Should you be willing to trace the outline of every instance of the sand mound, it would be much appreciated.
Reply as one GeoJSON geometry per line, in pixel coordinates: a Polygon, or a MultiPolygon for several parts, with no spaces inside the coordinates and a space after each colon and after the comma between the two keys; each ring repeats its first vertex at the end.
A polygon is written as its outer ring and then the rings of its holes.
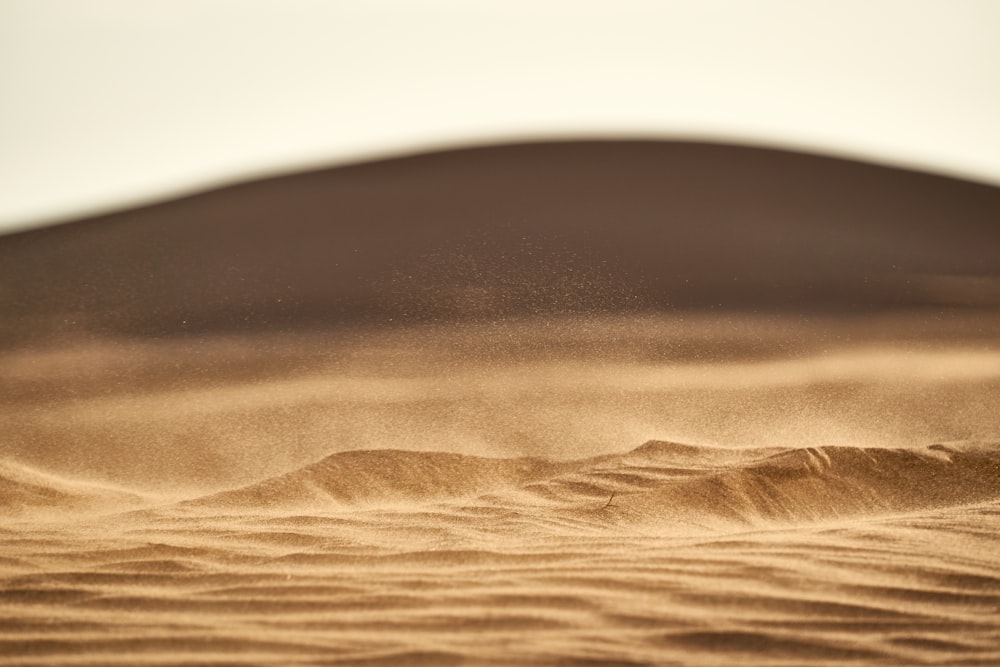
{"type": "Polygon", "coordinates": [[[250,182],[138,209],[0,238],[0,345],[88,332],[108,335],[185,336],[193,332],[252,332],[383,318],[457,318],[536,313],[629,311],[636,301],[655,307],[807,309],[917,304],[997,304],[1000,187],[792,152],[747,147],[663,141],[587,141],[498,146],[446,151],[250,182]]]}
{"type": "Polygon", "coordinates": [[[311,466],[252,485],[191,501],[185,505],[247,512],[288,509],[334,510],[443,503],[504,508],[530,514],[580,515],[590,522],[673,524],[709,530],[754,527],[922,511],[1000,499],[1000,448],[996,445],[938,445],[917,449],[843,447],[738,449],[651,442],[624,454],[561,462],[531,458],[493,459],[445,453],[392,450],[356,451],[334,454],[311,466]]]}
{"type": "Polygon", "coordinates": [[[779,450],[763,449],[733,450],[652,442],[619,457],[526,487],[532,494],[567,507],[594,507],[599,500],[602,514],[622,523],[669,523],[707,528],[760,527],[930,510],[1000,499],[1000,445],[935,445],[918,449],[823,447],[779,450]]]}
{"type": "Polygon", "coordinates": [[[419,452],[396,450],[368,450],[337,453],[299,470],[238,489],[195,500],[192,504],[219,507],[239,507],[260,509],[317,505],[331,509],[346,505],[375,504],[381,505],[417,501],[426,502],[452,498],[473,497],[547,478],[566,468],[566,464],[531,458],[495,459],[440,452],[419,452]]]}
{"type": "Polygon", "coordinates": [[[12,514],[50,510],[56,512],[71,510],[96,511],[124,509],[144,504],[147,500],[144,496],[111,486],[71,479],[35,469],[26,465],[10,461],[0,460],[0,508],[12,514]]]}

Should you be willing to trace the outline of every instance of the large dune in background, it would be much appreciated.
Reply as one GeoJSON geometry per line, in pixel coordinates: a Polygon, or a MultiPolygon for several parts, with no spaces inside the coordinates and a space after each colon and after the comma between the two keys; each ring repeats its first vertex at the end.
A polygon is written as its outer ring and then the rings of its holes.
{"type": "Polygon", "coordinates": [[[535,144],[465,149],[336,168],[233,186],[173,201],[69,224],[0,237],[0,303],[2,340],[27,340],[84,333],[171,336],[202,332],[288,330],[308,325],[504,316],[559,312],[626,312],[677,307],[838,311],[921,305],[999,305],[1000,188],[915,172],[777,150],[705,144],[637,141],[535,144]]]}
{"type": "Polygon", "coordinates": [[[1000,188],[803,154],[726,146],[659,142],[593,142],[492,147],[430,154],[258,181],[66,225],[0,237],[0,665],[212,664],[859,665],[984,665],[1000,663],[1000,252],[1000,188]]]}

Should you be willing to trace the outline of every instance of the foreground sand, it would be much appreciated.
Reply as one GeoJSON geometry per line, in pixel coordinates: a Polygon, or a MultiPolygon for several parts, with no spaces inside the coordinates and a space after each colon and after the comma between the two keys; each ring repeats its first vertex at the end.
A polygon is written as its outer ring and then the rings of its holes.
{"type": "Polygon", "coordinates": [[[990,665],[1000,663],[1000,350],[1000,316],[930,316],[920,313],[897,318],[629,317],[530,321],[378,331],[297,332],[271,336],[67,341],[0,352],[0,665],[296,665],[354,664],[725,665],[990,665]]]}
{"type": "Polygon", "coordinates": [[[994,664],[1000,661],[1000,561],[995,540],[1000,528],[1000,446],[978,443],[912,449],[731,449],[652,442],[628,453],[560,463],[534,459],[488,459],[436,453],[373,451],[339,453],[304,469],[235,491],[153,508],[70,521],[25,510],[19,520],[5,520],[0,578],[0,664],[724,664],[994,664]]]}

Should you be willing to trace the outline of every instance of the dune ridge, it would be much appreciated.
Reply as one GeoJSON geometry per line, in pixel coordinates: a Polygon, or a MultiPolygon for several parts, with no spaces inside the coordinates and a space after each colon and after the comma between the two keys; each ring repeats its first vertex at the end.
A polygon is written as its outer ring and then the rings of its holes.
{"type": "MultiPolygon", "coordinates": [[[[743,526],[763,527],[933,510],[1000,499],[1000,449],[995,445],[935,445],[914,449],[831,446],[791,449],[714,467],[694,476],[686,471],[674,482],[648,487],[644,478],[638,493],[623,492],[615,512],[632,520],[661,521],[689,514],[707,520],[727,520],[743,526]]],[[[657,464],[670,460],[669,456],[658,459],[657,464]]]]}
{"type": "MultiPolygon", "coordinates": [[[[338,513],[375,510],[414,512],[441,507],[572,517],[600,525],[661,527],[670,524],[675,533],[684,526],[710,532],[800,525],[805,523],[926,511],[1000,500],[1000,442],[961,442],[910,448],[827,446],[794,448],[772,447],[730,448],[653,440],[624,453],[561,461],[534,457],[492,458],[450,453],[390,449],[337,452],[305,467],[248,485],[180,501],[175,506],[184,510],[247,514],[338,513]]],[[[136,510],[164,499],[114,486],[74,480],[9,461],[0,461],[0,505],[14,515],[51,512],[136,510]]]]}
{"type": "Polygon", "coordinates": [[[506,459],[480,457],[442,452],[419,452],[388,449],[351,451],[333,454],[316,463],[286,474],[234,490],[221,492],[185,504],[222,507],[240,506],[258,509],[303,506],[325,506],[329,509],[360,504],[390,504],[394,502],[431,501],[463,497],[473,497],[488,492],[544,479],[573,465],[529,457],[506,459]]]}
{"type": "Polygon", "coordinates": [[[535,458],[488,458],[447,453],[392,450],[364,450],[336,453],[304,468],[237,489],[187,501],[184,506],[244,512],[293,511],[332,512],[448,503],[543,514],[578,515],[592,522],[628,525],[677,523],[709,530],[773,526],[930,510],[1000,499],[1000,445],[989,443],[938,444],[912,449],[833,446],[796,448],[729,448],[651,441],[629,452],[570,461],[552,461],[535,458]]]}
{"type": "Polygon", "coordinates": [[[140,493],[123,489],[112,485],[73,479],[37,469],[21,463],[0,459],[0,508],[9,513],[16,514],[33,511],[45,511],[62,512],[70,510],[85,511],[114,511],[148,503],[150,498],[140,493]]]}

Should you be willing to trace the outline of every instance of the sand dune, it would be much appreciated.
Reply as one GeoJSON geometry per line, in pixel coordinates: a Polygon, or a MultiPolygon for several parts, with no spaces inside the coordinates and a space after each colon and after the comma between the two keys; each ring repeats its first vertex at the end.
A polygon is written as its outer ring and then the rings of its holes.
{"type": "Polygon", "coordinates": [[[381,505],[404,502],[429,502],[458,497],[475,497],[491,491],[520,486],[529,481],[545,479],[556,472],[573,465],[533,458],[493,459],[448,453],[389,450],[339,452],[303,469],[240,489],[221,493],[191,502],[200,505],[258,510],[287,507],[321,508],[326,509],[366,504],[381,505]]]}
{"type": "Polygon", "coordinates": [[[629,452],[560,463],[531,459],[490,459],[430,452],[364,451],[337,453],[313,465],[239,490],[95,521],[82,518],[42,526],[8,516],[0,526],[5,544],[0,564],[0,665],[120,664],[364,664],[711,665],[727,659],[750,665],[827,664],[990,664],[1000,659],[1000,563],[996,561],[995,536],[1000,527],[1000,444],[950,444],[911,449],[827,447],[794,449],[709,447],[652,441],[629,452]]]}
{"type": "Polygon", "coordinates": [[[867,320],[680,316],[556,319],[345,332],[159,341],[97,340],[85,345],[30,346],[0,355],[0,442],[7,456],[0,474],[0,665],[394,665],[429,664],[630,665],[997,664],[1000,644],[1000,447],[996,440],[1000,386],[995,316],[957,314],[950,319],[916,314],[867,320]],[[139,490],[82,481],[104,475],[139,490]]]}
{"type": "Polygon", "coordinates": [[[42,471],[26,465],[9,461],[0,460],[0,508],[6,513],[16,514],[25,512],[40,513],[50,512],[57,514],[72,511],[102,511],[119,510],[130,505],[137,506],[149,503],[150,499],[146,496],[109,485],[77,480],[42,471]]]}
{"type": "Polygon", "coordinates": [[[1000,261],[997,257],[1000,188],[840,159],[749,147],[662,141],[593,141],[470,148],[350,166],[257,181],[67,225],[0,237],[0,347],[52,338],[100,336],[183,337],[197,333],[265,332],[367,321],[378,323],[574,312],[634,312],[638,309],[715,308],[853,312],[910,305],[995,306],[1000,302],[1000,261]]]}
{"type": "MultiPolygon", "coordinates": [[[[630,518],[667,522],[690,515],[705,518],[729,520],[737,528],[760,528],[857,517],[939,509],[1000,498],[1000,449],[996,446],[962,449],[941,445],[920,449],[900,449],[841,447],[818,447],[788,450],[697,475],[684,474],[684,480],[635,493],[622,489],[618,512],[630,518]]],[[[640,485],[649,486],[643,478],[640,485]]]]}
{"type": "MultiPolygon", "coordinates": [[[[238,489],[186,502],[184,506],[243,512],[291,511],[322,512],[464,502],[483,508],[506,508],[525,513],[582,513],[600,523],[714,525],[712,529],[742,530],[849,518],[940,509],[1000,499],[1000,444],[959,443],[911,449],[835,447],[734,449],[652,441],[627,453],[573,461],[551,461],[535,458],[495,459],[446,453],[387,450],[341,452],[296,471],[238,489]]],[[[667,528],[676,535],[679,527],[667,528]]]]}
{"type": "Polygon", "coordinates": [[[541,144],[457,150],[246,183],[139,209],[0,239],[0,665],[833,665],[1000,665],[1000,253],[1000,188],[836,159],[735,146],[628,141],[541,144]]]}
{"type": "MultiPolygon", "coordinates": [[[[716,520],[702,532],[792,527],[812,522],[928,511],[1000,500],[1000,443],[948,443],[916,448],[890,448],[834,446],[802,448],[733,448],[652,441],[625,453],[558,461],[528,457],[499,459],[440,452],[369,450],[339,452],[298,470],[236,489],[181,501],[177,507],[186,511],[250,513],[328,513],[398,509],[408,511],[446,506],[470,510],[502,510],[553,515],[583,513],[599,524],[638,525],[676,522],[690,526],[692,517],[716,520]]],[[[127,509],[159,500],[110,486],[71,480],[5,461],[0,466],[4,505],[15,510],[127,509]]]]}

